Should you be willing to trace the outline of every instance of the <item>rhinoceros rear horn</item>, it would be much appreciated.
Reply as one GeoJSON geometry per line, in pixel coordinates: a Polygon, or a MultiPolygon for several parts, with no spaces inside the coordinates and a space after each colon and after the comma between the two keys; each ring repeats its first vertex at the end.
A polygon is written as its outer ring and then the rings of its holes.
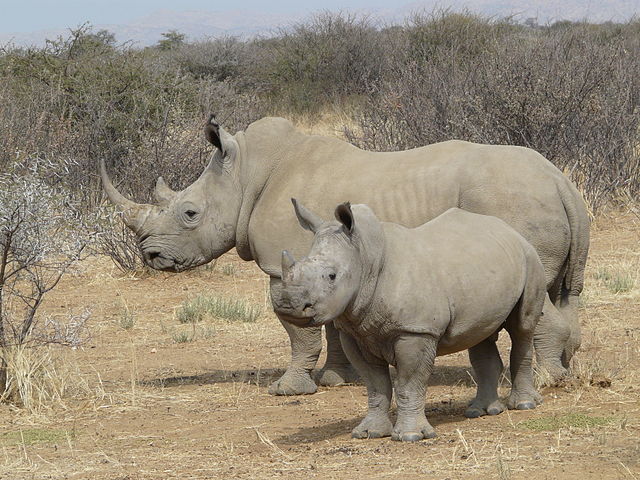
{"type": "Polygon", "coordinates": [[[292,273],[291,269],[295,264],[295,260],[291,254],[288,251],[284,250],[282,252],[282,262],[281,260],[282,268],[282,278],[285,280],[290,280],[292,277],[292,273]]]}
{"type": "Polygon", "coordinates": [[[223,148],[221,139],[220,134],[220,126],[216,120],[214,115],[210,114],[209,118],[205,126],[204,130],[205,136],[209,142],[221,151],[224,157],[225,153],[223,148]]]}
{"type": "Polygon", "coordinates": [[[176,196],[177,192],[173,191],[167,184],[161,176],[158,177],[154,191],[154,196],[157,202],[161,205],[165,205],[169,203],[176,196]]]}
{"type": "Polygon", "coordinates": [[[124,196],[115,188],[108,175],[104,160],[100,160],[100,174],[104,189],[111,202],[117,206],[123,215],[123,220],[129,228],[135,232],[138,231],[153,206],[149,205],[139,204],[130,200],[124,196]]]}

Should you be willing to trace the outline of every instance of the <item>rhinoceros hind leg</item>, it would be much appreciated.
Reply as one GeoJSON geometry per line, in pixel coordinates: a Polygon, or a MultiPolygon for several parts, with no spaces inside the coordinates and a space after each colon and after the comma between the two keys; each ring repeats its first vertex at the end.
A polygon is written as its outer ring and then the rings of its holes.
{"type": "Polygon", "coordinates": [[[469,356],[474,372],[474,378],[477,384],[477,391],[476,396],[465,412],[466,418],[475,418],[486,415],[496,415],[505,410],[505,407],[499,399],[497,389],[500,376],[503,370],[503,364],[496,345],[497,335],[496,333],[489,338],[477,345],[469,349],[469,356]]]}

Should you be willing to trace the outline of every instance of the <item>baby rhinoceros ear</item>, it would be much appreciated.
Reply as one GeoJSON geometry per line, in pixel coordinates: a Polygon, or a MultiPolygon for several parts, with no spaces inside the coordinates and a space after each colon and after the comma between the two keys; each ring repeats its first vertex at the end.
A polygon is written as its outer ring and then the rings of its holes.
{"type": "Polygon", "coordinates": [[[322,218],[317,215],[306,208],[293,197],[291,200],[294,206],[295,213],[300,224],[303,228],[310,231],[314,233],[319,229],[323,222],[322,218]]]}
{"type": "Polygon", "coordinates": [[[352,234],[354,230],[355,224],[350,202],[345,202],[336,206],[335,215],[336,219],[343,225],[347,232],[347,233],[352,234]]]}

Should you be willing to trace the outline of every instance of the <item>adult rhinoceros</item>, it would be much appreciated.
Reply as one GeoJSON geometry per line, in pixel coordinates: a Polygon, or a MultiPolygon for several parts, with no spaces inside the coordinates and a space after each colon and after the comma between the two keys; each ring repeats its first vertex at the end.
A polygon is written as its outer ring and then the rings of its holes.
{"type": "MultiPolygon", "coordinates": [[[[339,202],[365,203],[375,210],[382,221],[394,221],[413,228],[454,207],[503,219],[525,237],[536,249],[545,268],[548,295],[534,339],[538,359],[554,376],[562,375],[581,339],[576,306],[582,287],[589,240],[589,220],[580,194],[556,167],[534,150],[513,146],[490,146],[452,140],[402,152],[376,153],[362,150],[339,139],[303,134],[283,118],[264,118],[232,136],[218,125],[212,115],[204,130],[208,139],[217,149],[199,179],[182,191],[173,192],[160,177],[156,186],[156,205],[133,203],[113,187],[102,162],[101,176],[108,197],[122,210],[125,223],[135,232],[146,263],[154,269],[179,272],[208,262],[235,247],[242,260],[254,260],[269,277],[272,294],[281,288],[281,251],[286,248],[299,258],[308,254],[313,234],[301,230],[289,204],[292,196],[327,218],[339,202]]],[[[284,375],[269,387],[270,394],[290,395],[316,392],[317,387],[311,376],[322,348],[320,327],[304,329],[282,322],[291,340],[292,360],[284,375]]],[[[327,361],[317,380],[324,386],[351,381],[354,375],[340,345],[338,333],[331,325],[326,328],[328,348],[327,361]]],[[[406,288],[419,289],[420,285],[406,284],[406,288]]]]}

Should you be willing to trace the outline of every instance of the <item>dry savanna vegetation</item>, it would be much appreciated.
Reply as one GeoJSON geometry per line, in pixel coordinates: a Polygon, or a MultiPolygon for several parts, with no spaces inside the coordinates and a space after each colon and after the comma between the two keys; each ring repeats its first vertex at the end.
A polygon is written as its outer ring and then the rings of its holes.
{"type": "MultiPolygon", "coordinates": [[[[640,479],[640,229],[640,23],[614,24],[561,23],[530,28],[505,20],[444,12],[413,15],[402,26],[380,26],[373,19],[324,14],[269,37],[243,41],[229,37],[189,43],[177,32],[168,32],[156,47],[141,49],[116,44],[112,34],[83,26],[41,48],[3,47],[0,56],[0,479],[379,478],[400,475],[409,478],[587,479],[640,479]],[[580,313],[584,338],[567,381],[553,385],[538,376],[545,403],[533,411],[507,411],[496,417],[465,419],[462,413],[475,391],[466,352],[438,358],[428,391],[427,414],[439,437],[413,444],[349,438],[367,409],[363,385],[320,388],[318,394],[296,397],[270,397],[266,387],[284,371],[290,354],[287,336],[270,308],[267,275],[230,252],[210,264],[179,274],[152,272],[143,266],[133,239],[104,200],[95,170],[97,159],[105,159],[121,190],[145,202],[159,174],[176,189],[196,178],[211,152],[200,131],[210,110],[232,132],[265,115],[284,115],[308,132],[341,137],[371,150],[398,150],[452,138],[528,146],[543,153],[578,185],[593,216],[591,246],[580,313]]],[[[510,342],[501,336],[500,347],[506,360],[510,342]]],[[[500,392],[505,396],[509,386],[505,375],[500,392]]]]}

